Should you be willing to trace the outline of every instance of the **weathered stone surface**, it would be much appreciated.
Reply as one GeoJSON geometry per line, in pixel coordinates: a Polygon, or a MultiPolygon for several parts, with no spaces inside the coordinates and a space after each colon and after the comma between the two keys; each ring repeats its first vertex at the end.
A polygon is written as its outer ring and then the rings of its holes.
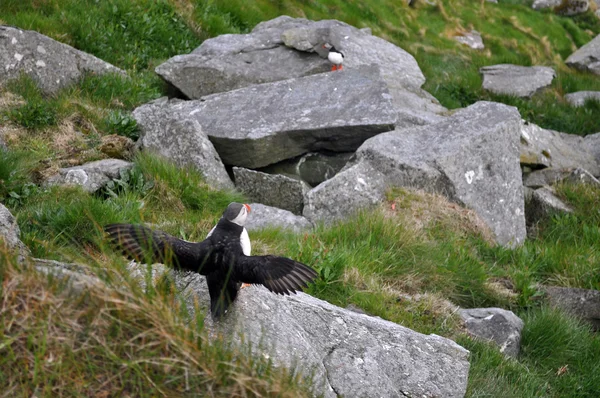
{"type": "Polygon", "coordinates": [[[307,184],[300,180],[277,174],[269,174],[243,168],[235,167],[233,169],[236,187],[249,198],[253,201],[286,210],[301,216],[304,205],[304,195],[310,188],[307,184]]]}
{"type": "Polygon", "coordinates": [[[462,33],[461,35],[453,37],[455,40],[470,47],[470,48],[478,50],[483,50],[485,47],[480,33],[475,30],[470,30],[472,31],[462,33]]]}
{"type": "Polygon", "coordinates": [[[246,229],[249,231],[257,230],[267,228],[277,228],[289,230],[298,233],[311,229],[313,226],[309,220],[302,216],[296,215],[289,211],[257,203],[250,203],[251,211],[246,221],[246,229]]]}
{"type": "Polygon", "coordinates": [[[83,165],[60,169],[58,174],[48,179],[47,184],[52,185],[79,185],[88,192],[93,193],[105,186],[110,181],[120,177],[121,171],[133,168],[133,163],[118,159],[106,159],[88,163],[83,165]]]}
{"type": "Polygon", "coordinates": [[[540,220],[556,213],[571,213],[572,209],[563,202],[557,197],[555,195],[555,191],[548,187],[542,187],[542,188],[534,190],[529,200],[525,204],[525,211],[527,223],[528,225],[532,225],[536,223],[540,220]]]}
{"type": "Polygon", "coordinates": [[[366,162],[361,162],[342,171],[332,178],[318,185],[306,194],[303,215],[313,222],[321,221],[328,223],[348,217],[362,209],[371,207],[383,200],[387,186],[383,175],[366,162]]]}
{"type": "Polygon", "coordinates": [[[570,66],[577,69],[589,71],[596,74],[600,74],[600,34],[592,40],[577,50],[566,59],[565,63],[570,66]]]}
{"type": "Polygon", "coordinates": [[[533,188],[539,188],[545,186],[553,185],[559,182],[566,181],[573,183],[580,183],[591,184],[600,187],[600,181],[597,179],[590,173],[586,170],[581,168],[573,169],[567,169],[545,168],[547,169],[537,170],[524,175],[523,181],[524,185],[533,188]]]}
{"type": "Polygon", "coordinates": [[[480,68],[480,72],[483,76],[483,88],[494,93],[512,95],[518,97],[530,97],[539,91],[551,85],[552,81],[556,75],[555,71],[551,67],[536,66],[530,67],[508,64],[500,64],[480,68]]]}
{"type": "Polygon", "coordinates": [[[178,119],[192,119],[197,120],[214,145],[224,164],[252,168],[258,168],[313,151],[325,149],[340,152],[354,151],[366,139],[381,132],[393,129],[397,115],[393,107],[389,93],[377,67],[367,67],[337,73],[333,72],[277,82],[258,85],[206,97],[202,100],[187,101],[157,102],[144,105],[134,110],[134,116],[141,125],[154,123],[169,116],[178,119]]]}
{"type": "Polygon", "coordinates": [[[0,204],[0,240],[9,250],[17,252],[17,262],[23,262],[30,254],[29,250],[20,239],[20,230],[15,218],[11,213],[4,205],[0,204]]]}
{"type": "Polygon", "coordinates": [[[584,137],[583,142],[584,146],[595,159],[597,164],[600,165],[600,133],[595,133],[597,134],[592,134],[584,137]]]}
{"type": "Polygon", "coordinates": [[[589,0],[535,0],[532,5],[532,8],[536,10],[551,8],[553,8],[553,11],[559,14],[569,16],[575,15],[586,12],[589,8],[589,0]]]}
{"type": "Polygon", "coordinates": [[[578,92],[570,93],[565,95],[565,99],[572,105],[576,107],[583,106],[586,100],[595,100],[600,102],[600,91],[580,91],[578,92]]]}
{"type": "Polygon", "coordinates": [[[103,74],[108,73],[116,73],[126,75],[124,71],[91,55],[82,52],[34,31],[29,31],[7,26],[0,26],[0,77],[0,82],[6,81],[18,78],[21,73],[25,73],[35,81],[44,93],[51,94],[80,80],[85,73],[103,74]]]}
{"type": "Polygon", "coordinates": [[[499,308],[475,308],[471,309],[461,309],[459,312],[469,333],[473,336],[492,341],[499,346],[501,352],[507,356],[515,358],[519,355],[520,348],[521,332],[524,326],[524,322],[511,311],[506,310],[499,308]]]}
{"type": "Polygon", "coordinates": [[[561,4],[563,0],[534,0],[532,4],[532,8],[536,10],[551,8],[553,8],[560,5],[561,4]]]}
{"type": "Polygon", "coordinates": [[[590,323],[595,331],[600,331],[600,291],[587,289],[552,286],[541,286],[541,289],[545,292],[548,302],[552,305],[568,312],[590,323]]]}
{"type": "MultiPolygon", "coordinates": [[[[220,189],[233,189],[234,186],[216,150],[198,122],[193,119],[177,119],[165,114],[154,115],[153,111],[159,109],[153,104],[136,110],[135,116],[142,133],[138,142],[140,148],[153,151],[170,160],[182,168],[192,166],[201,172],[208,183],[220,189]]],[[[158,100],[156,104],[165,103],[165,100],[158,100]]]]}
{"type": "Polygon", "coordinates": [[[520,116],[516,108],[493,102],[479,102],[455,113],[444,121],[432,125],[409,128],[381,134],[366,141],[356,152],[356,162],[367,161],[384,176],[388,185],[412,187],[442,194],[454,201],[476,211],[493,232],[498,243],[513,246],[521,244],[526,236],[523,203],[523,191],[521,173],[518,160],[519,150],[518,144],[521,125],[520,116]]]}
{"type": "Polygon", "coordinates": [[[534,168],[549,167],[560,169],[581,167],[587,170],[594,175],[600,175],[600,168],[594,157],[587,148],[582,137],[575,136],[544,129],[534,124],[526,123],[522,126],[521,137],[520,160],[522,165],[529,166],[534,168]]]}

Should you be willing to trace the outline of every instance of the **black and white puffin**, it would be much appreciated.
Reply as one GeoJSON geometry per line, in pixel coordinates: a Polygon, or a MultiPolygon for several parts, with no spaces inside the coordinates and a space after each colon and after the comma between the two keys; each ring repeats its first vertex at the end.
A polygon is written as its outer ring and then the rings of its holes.
{"type": "Polygon", "coordinates": [[[334,46],[328,43],[324,43],[322,47],[329,50],[328,55],[328,59],[332,64],[332,71],[341,70],[343,69],[343,65],[344,55],[341,51],[337,50],[334,46]]]}
{"type": "Polygon", "coordinates": [[[142,263],[159,263],[172,262],[177,269],[193,271],[206,276],[211,302],[211,315],[216,319],[222,316],[236,297],[241,283],[262,284],[273,293],[287,295],[303,288],[317,277],[317,273],[306,265],[288,258],[270,255],[262,256],[250,256],[250,241],[244,227],[245,222],[250,209],[250,205],[233,202],[229,205],[216,225],[203,242],[191,242],[179,239],[161,231],[152,230],[142,225],[126,224],[111,224],[104,228],[110,240],[129,258],[142,263]]]}

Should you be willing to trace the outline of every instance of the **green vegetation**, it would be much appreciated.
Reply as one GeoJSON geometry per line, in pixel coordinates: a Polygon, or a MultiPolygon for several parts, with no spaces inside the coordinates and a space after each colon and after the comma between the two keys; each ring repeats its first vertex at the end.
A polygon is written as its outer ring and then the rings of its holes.
{"type": "MultiPolygon", "coordinates": [[[[572,51],[600,33],[600,22],[589,13],[571,19],[529,9],[526,1],[485,2],[439,1],[435,7],[419,1],[414,9],[390,0],[366,3],[330,0],[316,2],[217,0],[108,0],[104,1],[56,0],[23,1],[5,0],[0,3],[1,22],[39,31],[126,69],[129,75],[88,76],[79,84],[46,99],[31,79],[23,77],[0,89],[0,123],[11,128],[4,138],[10,150],[0,150],[0,199],[17,217],[24,241],[34,256],[86,264],[108,268],[127,280],[122,258],[104,245],[100,227],[112,222],[145,222],[186,240],[202,240],[230,201],[243,201],[237,193],[211,190],[196,171],[179,168],[149,153],[136,156],[135,167],[94,196],[75,188],[44,188],[38,184],[50,170],[104,157],[98,148],[103,136],[117,134],[136,139],[140,131],[130,113],[134,107],[165,94],[167,90],[153,72],[154,67],[172,55],[189,52],[206,38],[225,33],[247,33],[259,22],[284,14],[313,19],[335,18],[360,27],[370,26],[375,34],[396,43],[414,55],[428,80],[424,87],[449,108],[463,107],[484,98],[517,106],[523,117],[544,127],[583,135],[600,131],[599,106],[596,101],[574,109],[563,100],[566,92],[600,89],[598,78],[566,68],[563,61],[572,51]],[[551,89],[525,100],[482,93],[478,67],[504,62],[553,66],[558,73],[551,89]],[[454,34],[473,28],[481,32],[487,48],[480,53],[453,41],[454,34]]],[[[600,189],[584,186],[558,186],[559,195],[575,209],[574,214],[554,216],[538,224],[536,232],[522,247],[512,250],[492,246],[489,232],[475,215],[437,196],[402,190],[391,191],[384,205],[339,224],[302,235],[271,229],[251,234],[255,252],[287,255],[316,267],[321,277],[308,292],[340,306],[351,305],[424,333],[434,333],[452,338],[472,352],[468,396],[563,397],[597,397],[600,393],[600,339],[575,320],[540,304],[537,283],[600,289],[600,189]],[[506,360],[495,348],[464,336],[452,304],[468,307],[497,306],[512,309],[525,320],[522,353],[518,360],[506,360]]],[[[301,381],[249,355],[206,341],[199,318],[188,324],[174,289],[142,291],[133,281],[125,293],[114,280],[103,274],[104,287],[89,288],[82,294],[67,291],[63,282],[42,277],[2,253],[0,257],[0,293],[9,300],[0,301],[0,384],[18,396],[81,395],[176,396],[213,391],[215,396],[301,396],[307,392],[301,381]]]]}

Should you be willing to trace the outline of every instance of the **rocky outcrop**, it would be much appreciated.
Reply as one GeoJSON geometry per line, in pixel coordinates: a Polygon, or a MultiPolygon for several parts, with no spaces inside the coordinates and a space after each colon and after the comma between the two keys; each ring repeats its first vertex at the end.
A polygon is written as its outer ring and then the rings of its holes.
{"type": "Polygon", "coordinates": [[[574,169],[567,169],[547,168],[545,169],[537,170],[524,175],[523,180],[524,186],[536,189],[541,187],[553,185],[560,182],[567,181],[573,183],[583,183],[592,184],[600,187],[600,181],[584,169],[580,168],[574,169]]]}
{"type": "Polygon", "coordinates": [[[31,77],[45,94],[55,94],[61,89],[77,82],[87,73],[99,74],[116,73],[126,76],[125,72],[97,58],[36,32],[0,25],[0,81],[6,81],[18,78],[22,72],[31,77]]]}
{"type": "MultiPolygon", "coordinates": [[[[455,113],[443,122],[425,126],[404,129],[378,135],[368,140],[357,150],[355,164],[366,162],[379,174],[366,174],[366,182],[371,178],[384,179],[386,186],[405,186],[443,194],[450,199],[475,210],[492,230],[498,243],[513,246],[521,244],[526,236],[523,203],[523,193],[521,171],[518,160],[519,154],[518,144],[521,125],[520,115],[515,108],[493,102],[479,102],[455,113]]],[[[329,207],[345,207],[349,205],[333,197],[328,203],[329,207]]],[[[316,187],[321,189],[337,180],[337,176],[316,187]]]]}
{"type": "Polygon", "coordinates": [[[568,57],[565,62],[568,65],[576,69],[588,71],[596,74],[600,74],[600,34],[591,41],[580,48],[568,57]]]}
{"type": "Polygon", "coordinates": [[[520,160],[522,165],[531,167],[536,169],[541,168],[550,167],[558,169],[574,169],[580,167],[585,169],[594,175],[600,175],[600,166],[581,137],[575,136],[541,128],[535,124],[525,123],[522,128],[521,133],[521,139],[520,160]]]}
{"type": "Polygon", "coordinates": [[[498,94],[504,94],[519,97],[530,97],[539,91],[551,85],[552,81],[556,75],[555,71],[551,67],[536,66],[528,67],[509,64],[501,64],[497,65],[483,67],[479,70],[483,77],[483,89],[498,94]]]}
{"type": "Polygon", "coordinates": [[[4,205],[0,204],[0,244],[4,244],[8,249],[15,252],[17,257],[17,262],[23,262],[30,254],[29,250],[20,239],[20,229],[15,218],[11,213],[4,205]]]}
{"type": "Polygon", "coordinates": [[[313,226],[309,220],[302,216],[296,215],[289,211],[257,203],[250,203],[251,211],[246,221],[246,230],[251,231],[267,228],[278,228],[284,230],[289,230],[296,233],[300,233],[311,229],[313,226]]]}
{"type": "Polygon", "coordinates": [[[83,165],[60,169],[58,174],[48,179],[46,184],[53,185],[80,185],[86,192],[93,193],[103,188],[109,182],[120,177],[122,171],[128,170],[133,167],[133,163],[118,159],[106,159],[88,163],[83,165]]]}
{"type": "Polygon", "coordinates": [[[480,33],[475,30],[470,30],[472,31],[462,33],[461,35],[453,37],[455,40],[463,44],[468,46],[473,49],[479,50],[483,50],[485,47],[480,33]]]}
{"type": "Polygon", "coordinates": [[[225,164],[250,168],[258,168],[312,151],[324,149],[339,152],[353,151],[369,137],[394,128],[397,115],[392,105],[390,96],[378,68],[366,67],[337,73],[333,72],[249,87],[206,97],[202,100],[186,101],[156,102],[141,106],[134,111],[134,116],[140,125],[148,126],[168,117],[184,120],[191,119],[197,121],[208,136],[225,164]]]}
{"type": "Polygon", "coordinates": [[[269,174],[243,168],[234,167],[233,170],[236,187],[251,200],[270,206],[274,206],[291,212],[297,215],[301,215],[304,204],[304,197],[310,188],[307,184],[300,180],[277,174],[269,174]]]}
{"type": "Polygon", "coordinates": [[[584,320],[590,324],[595,331],[600,331],[600,291],[587,289],[552,286],[541,286],[542,291],[544,292],[547,300],[550,304],[584,320]]]}
{"type": "Polygon", "coordinates": [[[520,350],[521,332],[524,326],[524,322],[511,311],[506,310],[499,308],[475,308],[471,309],[461,309],[459,313],[464,322],[469,334],[482,339],[494,342],[499,348],[502,353],[509,357],[517,358],[520,350]]]}
{"type": "Polygon", "coordinates": [[[252,85],[308,76],[330,70],[326,51],[321,47],[325,43],[330,43],[345,53],[344,68],[348,70],[374,65],[381,67],[384,80],[396,106],[400,125],[424,124],[439,120],[440,114],[446,111],[436,99],[420,88],[426,81],[416,61],[409,53],[387,41],[371,35],[370,31],[356,28],[336,20],[313,21],[281,16],[272,20],[259,23],[250,34],[223,35],[207,40],[190,54],[176,56],[156,68],[158,74],[190,99],[199,99],[209,94],[224,92],[252,85]]]}
{"type": "Polygon", "coordinates": [[[580,91],[578,92],[570,93],[565,95],[565,99],[572,105],[576,107],[583,106],[587,100],[591,100],[600,101],[600,91],[580,91]]]}
{"type": "MultiPolygon", "coordinates": [[[[229,177],[218,153],[198,122],[193,119],[185,119],[181,120],[165,115],[161,117],[147,117],[139,112],[137,118],[141,134],[138,144],[141,148],[155,152],[168,159],[183,168],[191,166],[201,172],[208,183],[220,189],[233,189],[234,185],[229,177]]],[[[148,105],[145,109],[152,111],[157,104],[166,104],[166,99],[159,99],[152,105],[148,105]]]]}

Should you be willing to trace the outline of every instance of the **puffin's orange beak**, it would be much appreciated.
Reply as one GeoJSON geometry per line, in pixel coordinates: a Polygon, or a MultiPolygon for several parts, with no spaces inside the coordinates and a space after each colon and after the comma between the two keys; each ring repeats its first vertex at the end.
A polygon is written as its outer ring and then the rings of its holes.
{"type": "Polygon", "coordinates": [[[244,205],[246,208],[248,213],[252,212],[251,211],[251,207],[247,204],[244,204],[244,205]]]}

